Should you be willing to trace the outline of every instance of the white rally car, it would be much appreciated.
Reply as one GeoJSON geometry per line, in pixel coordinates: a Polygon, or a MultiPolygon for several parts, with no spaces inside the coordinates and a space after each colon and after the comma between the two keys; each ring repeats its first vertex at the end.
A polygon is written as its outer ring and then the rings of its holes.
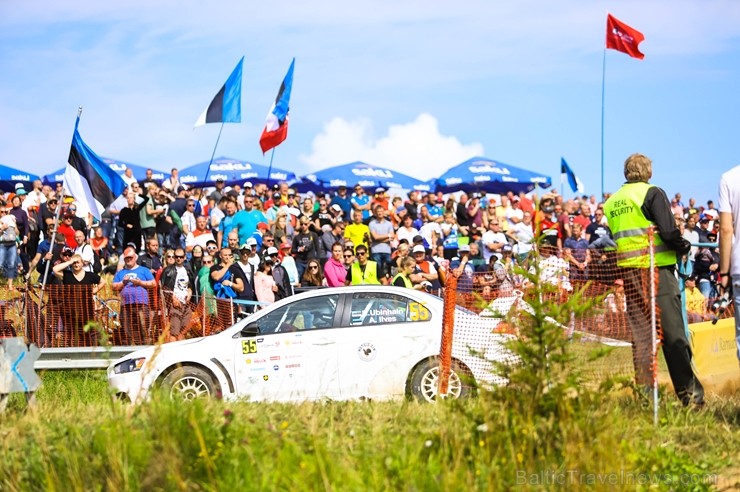
{"type": "MultiPolygon", "coordinates": [[[[382,399],[412,395],[422,400],[432,401],[436,398],[439,375],[438,360],[442,330],[443,302],[440,298],[415,290],[389,286],[354,286],[321,289],[292,296],[268,306],[215,335],[140,349],[112,363],[108,370],[109,382],[115,393],[136,402],[146,397],[154,387],[160,387],[174,396],[189,398],[216,396],[254,401],[279,401],[382,399]]],[[[448,395],[452,397],[467,396],[476,384],[500,384],[506,380],[495,375],[492,361],[515,360],[503,344],[511,335],[495,333],[499,319],[483,318],[458,306],[455,311],[455,333],[452,352],[453,363],[448,395]]]]}

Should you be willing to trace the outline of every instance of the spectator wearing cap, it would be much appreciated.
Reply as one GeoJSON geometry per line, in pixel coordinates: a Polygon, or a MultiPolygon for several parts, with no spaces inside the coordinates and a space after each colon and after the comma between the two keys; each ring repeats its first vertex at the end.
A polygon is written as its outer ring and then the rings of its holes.
{"type": "Polygon", "coordinates": [[[470,246],[467,244],[461,244],[458,249],[458,255],[451,260],[449,268],[451,274],[457,277],[457,304],[468,308],[472,307],[473,300],[472,296],[474,275],[474,269],[470,259],[470,246]]]}
{"type": "Polygon", "coordinates": [[[352,208],[350,196],[348,195],[346,186],[343,185],[338,187],[336,194],[332,198],[330,202],[330,208],[334,205],[338,205],[342,213],[342,216],[345,221],[348,221],[351,217],[352,208]]]}
{"type": "Polygon", "coordinates": [[[588,241],[583,237],[583,228],[580,222],[574,222],[572,226],[572,235],[564,241],[563,245],[564,249],[564,259],[570,263],[569,272],[571,283],[578,282],[585,282],[588,278],[588,270],[591,259],[588,241]]]}
{"type": "Polygon", "coordinates": [[[269,255],[265,255],[255,274],[255,293],[256,299],[260,302],[269,304],[274,303],[276,299],[276,295],[278,291],[278,287],[272,274],[274,262],[273,258],[269,255]]]}
{"type": "Polygon", "coordinates": [[[291,251],[296,263],[298,278],[302,277],[307,265],[310,260],[323,258],[322,249],[318,235],[314,232],[310,230],[311,223],[310,218],[304,215],[299,218],[299,229],[293,238],[291,251]]]}
{"type": "Polygon", "coordinates": [[[371,203],[371,212],[375,213],[374,212],[377,206],[381,206],[385,211],[389,211],[389,200],[384,187],[377,187],[372,198],[371,203]]]}
{"type": "MultiPolygon", "coordinates": [[[[291,254],[292,242],[284,241],[277,246],[279,254],[278,255],[278,263],[286,270],[290,285],[293,286],[299,285],[299,278],[295,260],[291,254]]],[[[293,293],[292,289],[290,293],[293,293]]]]}
{"type": "Polygon", "coordinates": [[[276,222],[278,211],[284,211],[288,213],[287,205],[283,205],[281,202],[281,198],[279,193],[274,193],[271,200],[269,200],[265,203],[266,209],[264,212],[268,224],[271,226],[276,222]]]}
{"type": "Polygon", "coordinates": [[[692,275],[685,280],[685,294],[686,308],[688,320],[689,323],[695,323],[704,321],[707,316],[707,300],[696,284],[696,277],[692,275]]]}
{"type": "Polygon", "coordinates": [[[699,218],[699,224],[696,228],[699,236],[699,242],[704,243],[709,243],[708,236],[712,229],[710,227],[711,221],[711,217],[705,214],[701,214],[699,218]]]}
{"type": "Polygon", "coordinates": [[[75,230],[72,226],[73,221],[75,217],[72,213],[66,212],[62,215],[62,219],[60,223],[57,228],[57,231],[65,236],[66,244],[68,247],[74,250],[78,246],[74,238],[75,236],[75,230]]]}
{"type": "Polygon", "coordinates": [[[377,263],[369,259],[368,248],[364,244],[356,245],[355,251],[356,259],[349,268],[345,281],[345,285],[375,285],[386,284],[387,280],[377,263]]]}
{"type": "Polygon", "coordinates": [[[519,223],[523,220],[524,213],[520,206],[520,198],[514,194],[510,201],[510,206],[506,210],[506,215],[505,219],[507,222],[508,227],[506,228],[506,232],[512,229],[519,223]]]}
{"type": "Polygon", "coordinates": [[[386,219],[386,209],[381,205],[376,205],[373,218],[368,225],[370,236],[370,247],[371,259],[380,265],[379,266],[383,276],[390,277],[391,256],[391,243],[395,237],[394,230],[391,222],[386,219]]]}
{"type": "Polygon", "coordinates": [[[365,192],[363,187],[358,183],[354,188],[354,192],[350,200],[353,211],[361,211],[362,215],[362,219],[364,223],[369,222],[371,215],[371,208],[370,197],[365,192]]]}
{"type": "Polygon", "coordinates": [[[421,244],[415,244],[411,250],[412,256],[416,263],[416,267],[409,278],[416,287],[424,282],[430,282],[432,292],[439,293],[441,286],[439,279],[438,265],[427,257],[425,247],[421,244]]]}
{"type": "Polygon", "coordinates": [[[701,242],[715,245],[713,246],[700,246],[694,260],[694,269],[693,273],[697,280],[699,289],[706,299],[712,299],[717,297],[717,284],[719,280],[718,275],[720,257],[716,247],[717,235],[714,231],[708,231],[706,235],[706,241],[701,242]]]}
{"type": "Polygon", "coordinates": [[[138,265],[136,250],[128,245],[123,251],[123,268],[115,274],[112,284],[112,289],[121,294],[121,305],[122,325],[126,333],[128,343],[134,344],[151,343],[151,338],[148,333],[149,319],[149,294],[148,289],[155,286],[154,277],[148,268],[138,265]]]}
{"type": "MultiPolygon", "coordinates": [[[[295,279],[291,279],[288,269],[281,260],[280,252],[276,247],[272,246],[267,248],[263,256],[266,261],[269,258],[272,263],[272,275],[277,287],[275,294],[275,301],[280,300],[294,294],[293,284],[297,283],[299,278],[296,273],[295,279]]],[[[286,265],[294,258],[288,254],[284,258],[286,265]]]]}
{"type": "Polygon", "coordinates": [[[0,268],[3,269],[5,278],[8,280],[8,286],[9,290],[13,290],[13,281],[17,275],[17,260],[18,256],[17,239],[20,235],[15,216],[11,213],[5,202],[0,201],[0,268]]]}
{"type": "Polygon", "coordinates": [[[215,182],[216,189],[214,189],[208,197],[209,198],[213,197],[213,199],[217,202],[223,198],[226,194],[226,189],[225,191],[226,184],[223,179],[219,178],[215,182]]]}

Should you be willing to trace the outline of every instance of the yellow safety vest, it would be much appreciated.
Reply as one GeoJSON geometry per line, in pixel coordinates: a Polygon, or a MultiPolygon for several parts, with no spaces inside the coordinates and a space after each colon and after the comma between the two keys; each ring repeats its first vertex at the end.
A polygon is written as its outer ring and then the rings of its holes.
{"type": "Polygon", "coordinates": [[[392,283],[392,285],[396,285],[395,284],[396,279],[401,278],[403,279],[406,288],[414,289],[413,288],[413,284],[406,274],[404,275],[400,273],[399,273],[393,278],[392,283]]]}
{"type": "Polygon", "coordinates": [[[363,274],[358,261],[354,262],[351,266],[351,285],[357,285],[370,284],[377,285],[382,284],[377,277],[377,269],[376,262],[368,260],[363,274]]]}
{"type": "MultiPolygon", "coordinates": [[[[641,209],[648,191],[653,185],[643,182],[626,183],[605,202],[604,209],[605,215],[617,246],[617,263],[619,267],[638,268],[649,268],[650,264],[649,252],[648,231],[654,224],[646,218],[641,209]]],[[[667,247],[656,230],[653,237],[655,258],[655,266],[676,265],[676,252],[667,247]]]]}

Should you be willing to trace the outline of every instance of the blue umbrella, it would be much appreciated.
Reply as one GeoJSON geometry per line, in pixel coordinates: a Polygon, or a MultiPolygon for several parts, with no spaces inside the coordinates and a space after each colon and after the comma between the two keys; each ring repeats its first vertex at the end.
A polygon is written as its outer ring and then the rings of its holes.
{"type": "Polygon", "coordinates": [[[372,189],[377,187],[392,188],[399,188],[409,190],[429,191],[433,188],[429,183],[390,169],[358,161],[342,165],[332,167],[304,176],[302,181],[295,186],[301,191],[330,191],[342,186],[352,188],[355,184],[359,184],[365,188],[372,189]]]}
{"type": "Polygon", "coordinates": [[[516,193],[521,191],[530,192],[538,185],[543,188],[551,187],[551,178],[546,176],[482,157],[475,157],[451,168],[436,180],[436,191],[447,193],[463,190],[468,191],[476,191],[490,193],[505,193],[509,191],[516,193]]]}
{"type": "Polygon", "coordinates": [[[268,166],[226,157],[220,157],[212,161],[209,172],[209,161],[202,162],[179,170],[179,179],[184,184],[198,187],[207,186],[213,186],[218,179],[222,179],[227,184],[240,184],[245,181],[258,182],[268,182],[268,173],[270,183],[285,181],[291,184],[297,181],[297,176],[292,172],[272,167],[271,172],[268,166]]]}
{"type": "Polygon", "coordinates": [[[13,191],[15,188],[15,183],[23,183],[24,187],[28,192],[31,188],[31,183],[35,180],[41,179],[40,177],[34,174],[23,171],[0,164],[0,188],[4,191],[13,191]]]}
{"type": "MultiPolygon", "coordinates": [[[[161,182],[167,177],[169,177],[169,173],[165,173],[152,168],[104,157],[100,158],[120,175],[123,176],[127,167],[132,169],[133,176],[140,181],[144,180],[146,177],[146,170],[151,168],[153,172],[152,178],[161,182]]],[[[48,184],[53,185],[63,182],[63,178],[66,168],[66,166],[56,171],[43,176],[43,181],[48,184]]]]}

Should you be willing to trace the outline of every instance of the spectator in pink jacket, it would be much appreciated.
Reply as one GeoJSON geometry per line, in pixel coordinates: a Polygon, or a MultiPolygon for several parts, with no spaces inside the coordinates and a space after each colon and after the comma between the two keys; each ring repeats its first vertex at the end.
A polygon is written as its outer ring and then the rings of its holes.
{"type": "Polygon", "coordinates": [[[324,276],[329,287],[334,287],[343,286],[347,273],[343,261],[343,256],[344,248],[341,242],[336,242],[332,245],[331,256],[326,262],[324,266],[324,276]]]}

